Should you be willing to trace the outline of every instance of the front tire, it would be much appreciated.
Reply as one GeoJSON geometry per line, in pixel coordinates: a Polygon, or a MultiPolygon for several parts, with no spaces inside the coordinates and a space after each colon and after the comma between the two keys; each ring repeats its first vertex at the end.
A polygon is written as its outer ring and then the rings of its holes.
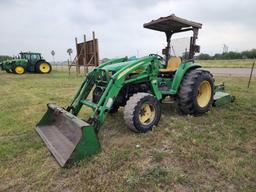
{"type": "Polygon", "coordinates": [[[125,106],[124,111],[124,119],[126,123],[130,129],[136,132],[144,133],[148,131],[152,130],[153,126],[155,126],[159,123],[161,115],[160,103],[159,102],[154,96],[148,93],[137,93],[130,97],[125,106]]]}
{"type": "Polygon", "coordinates": [[[15,66],[14,71],[15,74],[17,74],[21,75],[25,73],[26,71],[24,67],[19,65],[17,66],[15,66]]]}
{"type": "Polygon", "coordinates": [[[204,113],[209,111],[211,109],[213,101],[214,89],[214,80],[212,74],[208,71],[202,70],[198,69],[200,70],[192,70],[186,73],[180,86],[180,88],[177,95],[178,107],[180,111],[184,114],[200,115],[204,113]]]}

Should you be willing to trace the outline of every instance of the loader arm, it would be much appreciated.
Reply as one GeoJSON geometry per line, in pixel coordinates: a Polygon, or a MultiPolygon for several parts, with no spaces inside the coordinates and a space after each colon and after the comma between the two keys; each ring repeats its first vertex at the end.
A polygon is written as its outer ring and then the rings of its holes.
{"type": "Polygon", "coordinates": [[[124,85],[139,81],[143,81],[148,82],[149,79],[152,84],[152,91],[159,97],[161,97],[160,93],[156,88],[156,81],[159,67],[157,61],[156,63],[157,58],[153,56],[149,56],[138,60],[133,61],[128,64],[124,67],[117,71],[111,76],[109,75],[110,71],[103,67],[115,63],[119,61],[127,61],[127,57],[122,58],[111,62],[102,64],[100,67],[96,68],[90,73],[88,75],[77,92],[71,104],[66,110],[70,112],[74,115],[77,116],[79,112],[84,105],[93,109],[93,113],[88,121],[90,122],[94,122],[96,127],[94,128],[98,131],[100,124],[101,126],[105,119],[105,112],[111,108],[113,103],[119,92],[124,85]],[[87,99],[90,93],[95,86],[97,87],[100,84],[105,84],[104,90],[102,93],[100,98],[97,103],[93,103],[87,99]],[[138,69],[144,69],[139,75],[134,74],[138,69]],[[131,74],[135,77],[131,78],[126,78],[131,74]]]}
{"type": "MultiPolygon", "coordinates": [[[[72,114],[77,115],[79,112],[83,104],[83,103],[79,102],[84,98],[87,98],[92,88],[95,83],[95,79],[94,78],[98,70],[93,70],[93,71],[89,73],[82,83],[80,87],[76,93],[72,101],[70,106],[67,107],[67,111],[72,111],[72,114]]],[[[100,65],[98,68],[99,69],[103,68],[105,66],[113,64],[127,61],[128,58],[126,57],[121,57],[123,58],[118,58],[112,59],[100,65]]]]}

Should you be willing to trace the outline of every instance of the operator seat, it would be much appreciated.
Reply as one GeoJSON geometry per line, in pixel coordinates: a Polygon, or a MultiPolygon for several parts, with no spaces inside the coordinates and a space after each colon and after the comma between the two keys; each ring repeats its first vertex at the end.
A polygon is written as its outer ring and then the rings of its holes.
{"type": "Polygon", "coordinates": [[[168,61],[167,66],[168,67],[164,69],[160,69],[160,72],[163,73],[168,73],[175,72],[180,64],[181,64],[181,58],[179,57],[172,56],[168,61]]]}

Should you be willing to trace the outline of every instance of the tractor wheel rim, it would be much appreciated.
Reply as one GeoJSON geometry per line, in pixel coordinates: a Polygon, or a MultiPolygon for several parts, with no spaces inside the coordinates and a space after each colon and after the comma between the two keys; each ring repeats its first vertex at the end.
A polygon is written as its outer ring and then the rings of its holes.
{"type": "Polygon", "coordinates": [[[203,108],[204,107],[206,107],[209,103],[210,102],[212,89],[210,84],[209,81],[205,80],[201,82],[198,89],[197,100],[198,105],[203,108]]]}
{"type": "Polygon", "coordinates": [[[42,63],[42,65],[41,63],[39,67],[41,72],[44,73],[48,73],[50,70],[50,66],[46,63],[42,63]]]}
{"type": "Polygon", "coordinates": [[[20,66],[19,66],[15,68],[15,72],[18,74],[23,74],[24,72],[24,68],[20,66]]]}
{"type": "Polygon", "coordinates": [[[144,103],[141,108],[139,114],[139,120],[142,125],[148,125],[153,122],[154,119],[156,114],[154,105],[148,103],[144,103]]]}

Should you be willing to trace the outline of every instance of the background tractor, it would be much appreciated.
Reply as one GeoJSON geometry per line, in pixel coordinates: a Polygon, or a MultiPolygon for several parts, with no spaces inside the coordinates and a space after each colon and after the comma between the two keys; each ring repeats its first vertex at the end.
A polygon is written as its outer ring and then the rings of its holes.
{"type": "Polygon", "coordinates": [[[45,73],[50,73],[52,69],[51,65],[45,60],[43,58],[40,53],[25,52],[21,52],[17,59],[8,60],[4,61],[1,63],[0,64],[1,69],[6,71],[8,73],[23,74],[26,72],[31,72],[42,73],[47,74],[45,73]]]}
{"type": "Polygon", "coordinates": [[[200,115],[210,110],[213,104],[220,103],[227,103],[233,99],[228,93],[219,94],[223,87],[219,88],[214,85],[214,80],[212,75],[209,71],[203,70],[199,64],[195,63],[193,59],[195,52],[199,51],[199,47],[195,43],[197,38],[198,30],[202,25],[199,23],[193,22],[177,17],[174,14],[167,17],[163,17],[145,24],[143,27],[165,32],[167,40],[167,45],[163,52],[165,57],[155,54],[151,54],[142,58],[122,58],[114,59],[102,64],[87,75],[81,86],[75,95],[70,105],[65,109],[52,104],[48,104],[48,110],[37,125],[36,130],[43,140],[60,165],[64,166],[70,162],[81,160],[87,156],[100,152],[100,145],[97,134],[105,119],[107,112],[114,113],[118,111],[119,107],[123,107],[124,120],[129,128],[133,131],[140,133],[146,133],[159,123],[161,116],[161,102],[163,103],[168,99],[172,100],[183,114],[200,115]],[[171,57],[170,41],[173,34],[192,30],[193,34],[190,40],[190,49],[187,58],[171,57]],[[77,117],[83,106],[93,109],[91,113],[87,119],[82,120],[77,117]],[[217,100],[214,95],[218,95],[217,100]]]}

